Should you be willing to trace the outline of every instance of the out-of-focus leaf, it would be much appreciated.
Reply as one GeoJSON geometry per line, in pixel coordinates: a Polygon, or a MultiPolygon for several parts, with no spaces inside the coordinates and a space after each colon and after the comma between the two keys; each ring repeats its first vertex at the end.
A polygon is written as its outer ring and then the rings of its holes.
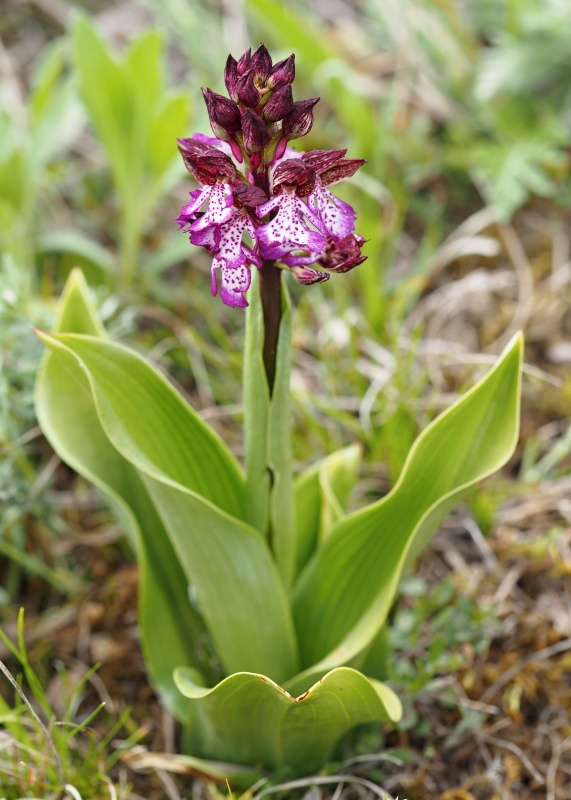
{"type": "MultiPolygon", "coordinates": [[[[47,232],[38,238],[37,249],[39,253],[66,253],[78,256],[92,263],[106,273],[111,273],[115,265],[115,260],[112,254],[105,248],[76,229],[64,229],[47,232]]],[[[78,332],[68,328],[68,332],[78,332]]]]}

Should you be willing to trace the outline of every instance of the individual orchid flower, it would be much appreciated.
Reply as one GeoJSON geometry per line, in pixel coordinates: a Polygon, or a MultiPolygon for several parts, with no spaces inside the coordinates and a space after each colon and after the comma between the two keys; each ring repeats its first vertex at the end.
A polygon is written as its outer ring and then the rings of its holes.
{"type": "Polygon", "coordinates": [[[234,307],[248,306],[245,295],[251,284],[250,270],[253,266],[265,273],[286,268],[298,283],[307,285],[328,280],[331,274],[349,270],[366,260],[360,253],[365,240],[354,232],[356,213],[349,204],[335,196],[329,187],[340,180],[350,177],[363,165],[364,159],[345,159],[346,150],[295,151],[288,143],[307,135],[313,124],[315,106],[320,98],[294,101],[292,90],[295,70],[294,54],[275,64],[263,43],[253,53],[250,48],[237,60],[229,54],[224,71],[224,81],[229,98],[205,88],[203,92],[214,137],[198,133],[189,138],[177,140],[185,165],[201,187],[190,193],[190,202],[183,207],[177,221],[194,245],[202,247],[212,254],[212,294],[219,294],[225,304],[234,307]],[[252,239],[253,247],[244,242],[244,233],[252,239]]]}

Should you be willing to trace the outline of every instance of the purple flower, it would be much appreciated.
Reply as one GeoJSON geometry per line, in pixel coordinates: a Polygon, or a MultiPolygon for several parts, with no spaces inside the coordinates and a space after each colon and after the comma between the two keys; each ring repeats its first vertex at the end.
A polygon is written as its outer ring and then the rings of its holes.
{"type": "Polygon", "coordinates": [[[256,209],[257,216],[262,218],[275,209],[279,212],[272,220],[258,228],[257,235],[262,257],[266,259],[281,259],[286,263],[299,252],[308,254],[309,261],[304,263],[311,263],[318,259],[327,242],[325,236],[317,230],[312,230],[307,223],[311,223],[316,227],[321,227],[321,223],[308,205],[301,200],[295,193],[295,189],[288,188],[256,209]]]}
{"type": "Polygon", "coordinates": [[[214,297],[217,293],[217,283],[215,269],[221,269],[220,296],[225,304],[232,307],[246,307],[248,304],[243,294],[249,287],[251,282],[250,265],[261,266],[258,256],[242,241],[244,230],[255,238],[255,228],[246,209],[235,212],[230,220],[219,226],[216,253],[212,266],[211,292],[214,297]]]}
{"type": "Polygon", "coordinates": [[[330,274],[346,272],[364,261],[361,250],[365,240],[354,232],[356,214],[351,206],[334,195],[329,187],[340,180],[350,177],[363,165],[363,159],[345,159],[346,150],[317,150],[304,153],[293,150],[287,143],[308,133],[313,123],[313,109],[318,99],[294,101],[291,85],[295,75],[294,55],[274,65],[266,47],[262,43],[253,54],[249,48],[237,61],[229,54],[224,73],[224,80],[230,100],[206,88],[203,92],[215,137],[195,133],[191,138],[178,140],[185,166],[201,186],[190,193],[190,202],[183,207],[177,221],[194,245],[202,247],[212,254],[211,289],[227,306],[244,307],[248,305],[245,295],[251,284],[251,268],[265,269],[271,266],[263,263],[278,261],[289,270],[298,283],[308,285],[329,280],[330,274]],[[245,234],[253,241],[252,247],[244,241],[245,234]]]}

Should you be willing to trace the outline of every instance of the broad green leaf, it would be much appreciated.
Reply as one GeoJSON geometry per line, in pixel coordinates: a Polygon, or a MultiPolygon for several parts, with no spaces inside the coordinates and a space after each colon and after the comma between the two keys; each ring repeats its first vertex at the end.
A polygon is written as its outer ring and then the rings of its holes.
{"type": "Polygon", "coordinates": [[[297,647],[287,598],[266,541],[259,532],[226,514],[193,493],[184,491],[146,475],[144,480],[168,532],[181,564],[198,597],[198,603],[226,673],[244,670],[262,670],[282,683],[298,670],[297,647]]]}
{"type": "Polygon", "coordinates": [[[289,588],[294,578],[296,562],[295,517],[292,471],[291,437],[290,383],[292,354],[291,345],[293,312],[286,287],[282,284],[282,316],[279,332],[276,365],[276,372],[269,410],[267,439],[268,443],[268,466],[272,479],[270,495],[270,522],[272,546],[278,568],[285,586],[289,588]]]}
{"type": "MultiPolygon", "coordinates": [[[[135,469],[112,447],[99,422],[87,378],[76,357],[62,348],[57,354],[46,353],[36,387],[36,409],[43,432],[61,458],[110,497],[136,538],[140,565],[140,585],[139,608],[143,647],[151,678],[166,706],[181,722],[189,723],[192,709],[188,703],[182,702],[172,678],[174,668],[183,664],[201,666],[194,649],[196,640],[204,628],[188,601],[188,583],[180,567],[165,531],[135,469]]],[[[89,298],[81,272],[75,269],[70,275],[60,302],[55,330],[63,332],[71,330],[103,337],[104,332],[89,298]]]]}
{"type": "Polygon", "coordinates": [[[130,461],[145,473],[175,485],[187,488],[210,501],[229,514],[242,519],[243,507],[244,479],[237,462],[220,438],[208,427],[162,375],[135,352],[121,345],[88,337],[67,334],[58,337],[58,343],[71,350],[81,360],[92,379],[100,417],[106,431],[112,434],[113,445],[130,461]]]}
{"type": "Polygon", "coordinates": [[[321,492],[321,509],[319,535],[320,543],[325,540],[336,523],[340,521],[348,505],[351,493],[358,476],[358,467],[361,456],[361,450],[359,446],[354,445],[336,452],[324,459],[319,468],[319,480],[321,492]]]}
{"type": "Polygon", "coordinates": [[[356,481],[361,452],[359,446],[351,446],[333,453],[310,467],[299,476],[295,483],[295,501],[296,521],[295,526],[297,541],[297,567],[296,574],[299,574],[315,551],[319,542],[324,540],[335,523],[339,521],[347,507],[350,495],[356,481]]]}
{"type": "Polygon", "coordinates": [[[270,475],[268,470],[267,445],[270,396],[263,360],[264,327],[258,277],[254,269],[252,277],[252,286],[250,292],[250,304],[246,312],[246,329],[244,353],[243,384],[244,414],[244,435],[246,478],[245,520],[262,532],[267,533],[269,518],[270,475]]]}
{"type": "Polygon", "coordinates": [[[90,337],[62,335],[42,338],[55,351],[66,350],[77,357],[89,378],[100,422],[111,443],[142,474],[188,579],[196,588],[202,613],[226,670],[263,669],[279,681],[296,673],[298,659],[289,606],[263,536],[237,518],[242,514],[243,479],[233,458],[216,436],[184,402],[161,375],[136,354],[124,347],[90,337]]]}
{"type": "MultiPolygon", "coordinates": [[[[518,335],[506,349],[496,365],[482,380],[430,425],[415,442],[396,485],[386,497],[371,506],[345,518],[335,527],[303,573],[296,587],[293,605],[303,664],[307,666],[318,663],[315,669],[318,673],[338,663],[347,663],[369,645],[383,624],[393,599],[406,558],[411,551],[416,552],[429,541],[444,513],[454,506],[461,491],[499,468],[513,452],[519,428],[520,369],[523,339],[518,335]]],[[[313,668],[295,683],[296,688],[312,679],[313,668]]]]}
{"type": "MultiPolygon", "coordinates": [[[[54,327],[54,333],[63,333],[70,332],[91,335],[101,338],[106,338],[106,333],[89,296],[87,286],[82,272],[78,269],[73,269],[70,274],[58,305],[54,327]]],[[[49,363],[51,358],[47,355],[44,361],[49,363]]],[[[44,370],[49,369],[45,365],[44,370]]]]}
{"type": "Polygon", "coordinates": [[[197,703],[197,713],[192,746],[197,755],[247,764],[260,764],[271,769],[287,766],[294,775],[304,775],[318,770],[330,758],[339,739],[357,724],[399,719],[402,713],[399,699],[386,685],[369,679],[355,670],[343,666],[330,672],[297,699],[264,675],[243,672],[232,675],[212,689],[206,689],[196,684],[192,671],[182,668],[175,671],[176,684],[184,695],[197,703]]]}

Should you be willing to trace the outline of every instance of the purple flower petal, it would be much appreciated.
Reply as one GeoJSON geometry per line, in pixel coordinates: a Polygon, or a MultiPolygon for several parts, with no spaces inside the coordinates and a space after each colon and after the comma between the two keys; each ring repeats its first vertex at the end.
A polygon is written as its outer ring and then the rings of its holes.
{"type": "MultiPolygon", "coordinates": [[[[220,225],[230,220],[234,213],[232,206],[233,199],[231,187],[226,183],[220,183],[210,186],[205,186],[204,191],[209,195],[209,204],[206,213],[201,217],[192,223],[192,230],[199,231],[212,224],[220,225]]],[[[194,203],[198,203],[199,197],[194,203]]]]}
{"type": "Polygon", "coordinates": [[[257,238],[260,245],[262,258],[282,258],[296,249],[310,250],[320,253],[326,242],[326,238],[320,233],[309,228],[305,221],[306,217],[313,225],[320,226],[320,222],[306,204],[292,192],[287,191],[273,197],[266,203],[258,207],[256,212],[259,217],[263,217],[274,208],[278,208],[278,214],[269,222],[257,228],[257,238]]]}
{"type": "Polygon", "coordinates": [[[350,205],[336,197],[318,178],[314,193],[308,199],[309,205],[320,219],[324,228],[330,236],[341,238],[349,235],[353,231],[356,217],[356,213],[350,205]]]}
{"type": "Polygon", "coordinates": [[[251,278],[250,271],[246,263],[246,257],[244,253],[242,263],[235,266],[229,266],[226,261],[218,256],[214,258],[212,266],[212,277],[211,290],[214,297],[218,291],[215,270],[219,268],[221,272],[220,289],[220,296],[225,305],[232,307],[248,307],[248,302],[242,294],[250,288],[251,278]]]}

